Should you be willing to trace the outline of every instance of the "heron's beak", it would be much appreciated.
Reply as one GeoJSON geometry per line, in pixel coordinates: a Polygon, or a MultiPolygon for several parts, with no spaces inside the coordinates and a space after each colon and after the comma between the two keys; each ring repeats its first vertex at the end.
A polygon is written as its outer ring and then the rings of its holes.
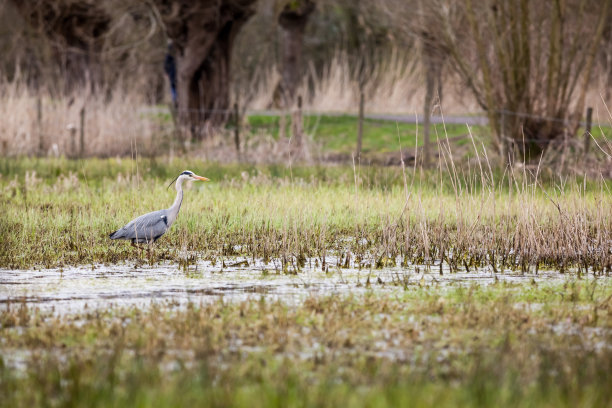
{"type": "Polygon", "coordinates": [[[193,175],[194,178],[198,180],[205,181],[210,181],[210,179],[208,179],[208,178],[195,175],[193,175]]]}

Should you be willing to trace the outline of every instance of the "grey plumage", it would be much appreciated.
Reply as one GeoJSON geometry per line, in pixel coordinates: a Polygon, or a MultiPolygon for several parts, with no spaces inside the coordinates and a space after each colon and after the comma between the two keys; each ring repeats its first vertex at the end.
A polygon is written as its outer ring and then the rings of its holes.
{"type": "Polygon", "coordinates": [[[195,175],[192,171],[184,171],[175,179],[176,183],[177,196],[172,206],[166,209],[151,212],[138,217],[130,222],[120,229],[108,235],[112,239],[121,239],[130,240],[134,243],[153,243],[165,233],[166,233],[176,219],[182,203],[183,197],[182,183],[186,180],[195,180],[208,181],[207,178],[195,175]]]}
{"type": "Polygon", "coordinates": [[[168,223],[168,209],[164,209],[145,214],[131,221],[125,226],[109,235],[110,239],[128,239],[135,243],[150,243],[154,242],[168,230],[171,224],[168,223]]]}

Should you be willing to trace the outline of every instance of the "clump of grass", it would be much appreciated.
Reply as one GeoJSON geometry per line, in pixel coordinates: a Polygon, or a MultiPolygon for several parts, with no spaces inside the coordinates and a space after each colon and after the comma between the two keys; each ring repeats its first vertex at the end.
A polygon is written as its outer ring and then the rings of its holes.
{"type": "Polygon", "coordinates": [[[612,355],[609,345],[612,313],[612,288],[607,280],[578,280],[557,284],[539,284],[518,287],[511,284],[447,288],[419,288],[391,297],[371,292],[362,296],[313,297],[294,307],[257,298],[238,303],[220,302],[176,308],[170,304],[153,305],[145,310],[133,307],[55,316],[16,303],[0,310],[0,335],[3,339],[0,361],[0,406],[76,405],[81,406],[137,405],[166,406],[200,405],[207,406],[316,406],[340,403],[356,406],[434,405],[439,406],[524,406],[605,406],[612,396],[608,381],[612,355]],[[18,369],[12,356],[21,356],[18,369]]]}
{"type": "Polygon", "coordinates": [[[491,170],[463,174],[455,168],[443,173],[406,170],[406,185],[401,169],[383,168],[248,166],[203,165],[195,161],[139,161],[91,160],[75,162],[62,160],[34,161],[19,159],[4,161],[0,183],[3,207],[0,266],[14,268],[38,266],[53,267],[70,264],[113,263],[142,257],[128,245],[108,240],[107,234],[137,215],[171,205],[174,193],[166,190],[166,183],[187,166],[215,180],[205,185],[195,185],[188,191],[177,223],[160,241],[150,261],[181,259],[182,250],[192,250],[204,257],[242,256],[268,259],[275,258],[299,266],[305,258],[318,258],[324,265],[326,255],[332,253],[347,261],[346,266],[370,268],[400,263],[438,267],[442,261],[454,271],[488,267],[497,272],[508,270],[525,271],[551,267],[562,272],[574,267],[583,273],[608,274],[612,263],[611,197],[606,182],[567,181],[563,184],[544,181],[519,171],[499,175],[491,170]]]}

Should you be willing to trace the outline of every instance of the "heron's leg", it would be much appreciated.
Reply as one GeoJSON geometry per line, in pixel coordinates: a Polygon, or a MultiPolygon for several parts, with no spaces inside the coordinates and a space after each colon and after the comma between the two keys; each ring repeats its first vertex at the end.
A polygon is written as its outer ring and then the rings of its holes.
{"type": "Polygon", "coordinates": [[[140,254],[141,254],[144,249],[145,248],[141,245],[140,245],[133,240],[131,244],[133,246],[131,247],[137,248],[140,254]]]}
{"type": "Polygon", "coordinates": [[[146,246],[147,256],[150,264],[153,265],[154,263],[154,254],[151,241],[146,242],[146,246]]]}

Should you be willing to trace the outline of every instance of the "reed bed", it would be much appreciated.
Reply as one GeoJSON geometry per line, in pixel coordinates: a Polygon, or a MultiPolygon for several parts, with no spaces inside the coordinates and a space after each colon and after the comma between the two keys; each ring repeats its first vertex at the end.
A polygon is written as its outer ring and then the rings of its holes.
{"type": "MultiPolygon", "coordinates": [[[[100,157],[127,156],[138,153],[152,155],[170,149],[183,150],[176,141],[174,125],[168,114],[170,90],[166,90],[166,100],[152,100],[147,94],[148,88],[130,83],[103,92],[93,93],[85,87],[65,96],[47,89],[31,89],[23,78],[18,76],[10,82],[0,76],[0,156],[36,155],[49,156],[77,156],[80,152],[81,110],[85,109],[84,133],[85,141],[84,155],[100,157]],[[76,134],[76,141],[71,132],[72,128],[76,134]]],[[[371,113],[406,113],[411,115],[420,110],[424,96],[423,79],[416,67],[395,51],[389,59],[375,68],[366,86],[367,111],[371,113]]],[[[359,87],[349,58],[345,53],[337,52],[322,72],[308,71],[298,92],[304,96],[304,110],[316,112],[357,112],[359,104],[359,87]]],[[[251,110],[260,111],[274,108],[274,94],[279,78],[277,66],[264,69],[247,84],[237,81],[231,95],[237,95],[241,111],[251,110]]],[[[446,93],[444,104],[446,113],[478,112],[482,110],[469,98],[458,94],[451,77],[446,85],[454,91],[446,93]]],[[[224,156],[234,157],[232,136],[225,136],[208,143],[213,146],[222,143],[229,145],[222,152],[224,156]]],[[[227,113],[233,115],[233,109],[227,113]]]]}
{"type": "Polygon", "coordinates": [[[92,94],[85,91],[62,97],[57,97],[48,92],[31,90],[23,82],[0,83],[0,115],[3,119],[0,128],[0,155],[5,156],[38,155],[47,156],[73,156],[81,155],[80,134],[82,127],[84,134],[84,147],[82,156],[101,156],[105,157],[138,153],[149,154],[165,142],[169,129],[151,113],[152,107],[148,106],[140,96],[117,89],[109,95],[92,94]],[[84,108],[83,121],[81,123],[81,112],[84,108]]]}
{"type": "Polygon", "coordinates": [[[9,159],[0,170],[1,203],[4,214],[1,220],[0,266],[7,268],[54,267],[79,264],[114,263],[147,257],[148,261],[156,262],[168,259],[179,262],[189,253],[205,259],[232,257],[280,259],[283,270],[299,271],[305,259],[317,258],[324,268],[331,254],[344,265],[362,268],[378,268],[390,265],[422,265],[435,271],[447,264],[452,272],[486,267],[495,271],[553,269],[561,272],[574,268],[582,273],[609,274],[612,261],[612,200],[607,182],[563,179],[545,180],[522,169],[501,173],[485,170],[474,172],[422,172],[416,169],[383,168],[251,166],[203,164],[195,160],[88,160],[84,161],[9,159]],[[193,185],[188,189],[178,221],[147,256],[124,243],[109,240],[107,234],[141,213],[170,206],[175,193],[166,189],[167,183],[185,167],[212,178],[213,182],[193,185]]]}

